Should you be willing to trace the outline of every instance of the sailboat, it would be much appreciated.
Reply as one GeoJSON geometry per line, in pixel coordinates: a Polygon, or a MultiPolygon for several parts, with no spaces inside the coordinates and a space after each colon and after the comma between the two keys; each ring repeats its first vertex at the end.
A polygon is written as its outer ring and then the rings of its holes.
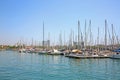
{"type": "Polygon", "coordinates": [[[53,55],[62,55],[62,52],[57,50],[58,49],[53,49],[53,50],[48,52],[48,54],[53,55]]]}
{"type": "MultiPolygon", "coordinates": [[[[120,59],[120,48],[117,48],[119,49],[113,50],[114,54],[112,54],[111,58],[116,59],[120,59]]],[[[112,27],[112,40],[113,38],[112,45],[113,45],[112,48],[114,49],[114,31],[113,24],[111,25],[112,27]]]]}
{"type": "Polygon", "coordinates": [[[47,52],[45,49],[45,45],[44,41],[45,43],[44,38],[44,21],[43,23],[43,50],[38,52],[40,54],[46,54],[47,52]]]}

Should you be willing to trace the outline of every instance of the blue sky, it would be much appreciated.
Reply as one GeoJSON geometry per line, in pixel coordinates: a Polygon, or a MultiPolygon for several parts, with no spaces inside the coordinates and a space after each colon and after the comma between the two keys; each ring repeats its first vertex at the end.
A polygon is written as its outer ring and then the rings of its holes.
{"type": "Polygon", "coordinates": [[[92,24],[92,33],[94,38],[98,37],[97,36],[97,28],[100,27],[100,34],[101,40],[104,36],[104,22],[106,18],[107,20],[109,29],[111,30],[111,24],[114,24],[114,28],[118,36],[120,28],[120,22],[119,24],[120,18],[120,1],[118,0],[0,0],[0,44],[14,44],[19,41],[21,40],[24,42],[30,43],[33,37],[34,42],[35,41],[42,41],[42,28],[43,22],[44,20],[45,30],[45,38],[47,41],[48,37],[48,33],[50,33],[50,37],[52,42],[54,41],[54,36],[57,43],[59,40],[59,36],[60,32],[64,33],[65,30],[66,38],[67,41],[70,34],[71,29],[73,29],[75,34],[77,35],[77,23],[79,19],[82,32],[84,32],[84,28],[85,20],[87,21],[87,29],[88,27],[89,21],[91,18],[92,24]]]}

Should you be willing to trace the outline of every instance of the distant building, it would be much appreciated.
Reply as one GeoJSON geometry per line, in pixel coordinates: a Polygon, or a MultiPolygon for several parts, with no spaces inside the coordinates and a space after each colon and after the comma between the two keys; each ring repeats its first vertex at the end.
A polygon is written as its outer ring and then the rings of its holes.
{"type": "Polygon", "coordinates": [[[79,46],[78,43],[79,42],[73,42],[73,46],[79,47],[78,46],[81,48],[84,48],[84,42],[81,42],[79,46]]]}
{"type": "Polygon", "coordinates": [[[50,40],[46,40],[48,41],[42,41],[42,44],[45,44],[43,45],[49,47],[50,45],[50,40]]]}

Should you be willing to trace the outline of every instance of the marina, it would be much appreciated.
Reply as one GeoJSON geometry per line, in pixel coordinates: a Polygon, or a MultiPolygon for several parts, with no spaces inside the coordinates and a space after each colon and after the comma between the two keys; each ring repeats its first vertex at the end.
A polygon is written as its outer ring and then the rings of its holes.
{"type": "Polygon", "coordinates": [[[120,80],[120,21],[120,1],[118,0],[61,0],[0,0],[0,80],[120,80]]]}

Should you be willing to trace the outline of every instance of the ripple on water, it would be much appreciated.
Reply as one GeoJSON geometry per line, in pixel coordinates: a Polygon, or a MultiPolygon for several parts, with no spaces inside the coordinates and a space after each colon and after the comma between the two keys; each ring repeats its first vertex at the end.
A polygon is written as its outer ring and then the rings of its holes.
{"type": "Polygon", "coordinates": [[[45,55],[31,54],[22,54],[12,51],[3,51],[5,52],[0,52],[0,80],[120,80],[120,75],[119,77],[120,71],[120,60],[106,59],[75,59],[69,58],[62,56],[45,55]]]}

